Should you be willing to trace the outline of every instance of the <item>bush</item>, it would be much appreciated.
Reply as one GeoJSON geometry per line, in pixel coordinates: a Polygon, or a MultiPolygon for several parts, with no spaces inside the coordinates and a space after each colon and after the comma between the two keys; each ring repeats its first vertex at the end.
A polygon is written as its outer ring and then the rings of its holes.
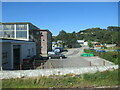
{"type": "Polygon", "coordinates": [[[86,49],[84,49],[85,54],[86,53],[90,53],[90,50],[86,49]]]}
{"type": "Polygon", "coordinates": [[[119,64],[120,63],[119,60],[120,53],[118,52],[113,51],[115,52],[108,52],[100,53],[102,52],[97,52],[93,50],[84,49],[84,52],[87,53],[92,53],[96,56],[98,56],[102,58],[112,62],[116,64],[119,64]]]}
{"type": "Polygon", "coordinates": [[[100,57],[110,61],[116,64],[118,64],[118,52],[104,52],[106,53],[102,53],[99,55],[100,57]]]}

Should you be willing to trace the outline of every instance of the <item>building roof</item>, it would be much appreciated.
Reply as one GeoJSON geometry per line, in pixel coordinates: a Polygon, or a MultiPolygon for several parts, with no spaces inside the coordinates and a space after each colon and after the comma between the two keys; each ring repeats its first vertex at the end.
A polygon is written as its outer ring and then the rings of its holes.
{"type": "Polygon", "coordinates": [[[40,29],[40,31],[49,32],[47,33],[53,34],[47,29],[40,29]]]}
{"type": "Polygon", "coordinates": [[[0,22],[0,24],[32,24],[29,22],[0,22]]]}
{"type": "Polygon", "coordinates": [[[77,40],[78,44],[80,42],[84,42],[86,40],[77,40]]]}
{"type": "Polygon", "coordinates": [[[0,24],[29,24],[38,29],[39,30],[41,29],[37,27],[36,26],[29,22],[0,22],[0,24]]]}
{"type": "Polygon", "coordinates": [[[41,29],[37,27],[31,23],[29,22],[0,22],[0,24],[29,24],[36,28],[38,28],[36,29],[42,31],[46,31],[51,34],[53,34],[47,29],[41,29]]]}

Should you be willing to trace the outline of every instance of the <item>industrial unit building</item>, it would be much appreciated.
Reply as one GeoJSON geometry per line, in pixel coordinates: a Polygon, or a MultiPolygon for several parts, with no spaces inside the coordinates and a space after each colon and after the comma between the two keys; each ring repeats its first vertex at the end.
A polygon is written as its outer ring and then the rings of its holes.
{"type": "Polygon", "coordinates": [[[18,69],[20,68],[20,64],[24,63],[23,62],[23,59],[33,57],[35,54],[36,56],[36,43],[34,42],[29,41],[15,40],[5,39],[1,39],[0,41],[0,45],[2,45],[2,68],[5,69],[18,69]]]}
{"type": "Polygon", "coordinates": [[[10,22],[12,23],[8,22],[10,23],[6,22],[8,23],[0,23],[0,38],[9,39],[21,40],[28,41],[32,41],[36,43],[36,53],[38,56],[41,52],[41,43],[40,32],[39,31],[40,29],[34,25],[28,22],[10,22]]]}

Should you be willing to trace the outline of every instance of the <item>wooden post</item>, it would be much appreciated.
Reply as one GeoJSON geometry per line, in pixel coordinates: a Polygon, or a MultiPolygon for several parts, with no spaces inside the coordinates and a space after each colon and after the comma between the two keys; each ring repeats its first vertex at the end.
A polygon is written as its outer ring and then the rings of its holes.
{"type": "Polygon", "coordinates": [[[51,63],[49,63],[49,69],[51,69],[51,63]]]}
{"type": "Polygon", "coordinates": [[[93,66],[91,64],[91,60],[90,62],[90,66],[93,66]]]}
{"type": "Polygon", "coordinates": [[[103,65],[105,66],[105,61],[103,61],[103,65]]]}
{"type": "Polygon", "coordinates": [[[1,65],[1,67],[1,72],[3,69],[1,65]]]}
{"type": "Polygon", "coordinates": [[[22,64],[20,64],[20,70],[22,70],[22,64]]]}
{"type": "Polygon", "coordinates": [[[41,63],[41,69],[43,69],[43,63],[41,63]]]}
{"type": "Polygon", "coordinates": [[[35,70],[35,61],[33,61],[33,66],[35,70]]]}
{"type": "Polygon", "coordinates": [[[51,57],[48,58],[51,59],[51,57]]]}

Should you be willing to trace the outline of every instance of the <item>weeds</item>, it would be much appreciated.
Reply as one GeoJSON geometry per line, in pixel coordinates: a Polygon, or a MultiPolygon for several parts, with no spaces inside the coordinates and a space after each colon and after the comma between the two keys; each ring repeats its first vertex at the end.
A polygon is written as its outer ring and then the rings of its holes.
{"type": "Polygon", "coordinates": [[[21,78],[13,79],[4,79],[2,83],[3,84],[3,88],[46,88],[50,87],[67,88],[73,87],[71,88],[80,87],[91,87],[102,86],[106,86],[104,85],[109,86],[118,85],[118,70],[116,70],[112,71],[98,72],[97,72],[93,74],[89,74],[77,75],[70,74],[59,76],[61,75],[55,76],[56,77],[58,78],[54,78],[54,76],[52,78],[50,77],[45,77],[23,78],[19,79],[21,78]]]}

